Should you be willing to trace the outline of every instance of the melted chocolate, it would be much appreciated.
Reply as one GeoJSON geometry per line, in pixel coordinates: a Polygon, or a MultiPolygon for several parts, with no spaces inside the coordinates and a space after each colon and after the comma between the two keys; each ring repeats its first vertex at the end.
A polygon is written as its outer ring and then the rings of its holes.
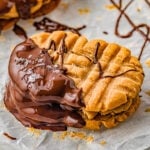
{"type": "Polygon", "coordinates": [[[102,67],[100,62],[97,62],[97,63],[99,70],[99,76],[101,77],[103,73],[102,67]]]}
{"type": "Polygon", "coordinates": [[[52,32],[58,30],[70,30],[70,31],[75,33],[79,35],[80,35],[79,31],[85,28],[87,26],[84,25],[78,28],[74,28],[60,23],[45,17],[46,18],[44,18],[40,21],[39,22],[35,22],[34,25],[35,26],[37,30],[44,30],[46,32],[52,32]]]}
{"type": "MultiPolygon", "coordinates": [[[[117,4],[114,0],[110,0],[111,3],[119,10],[120,14],[117,19],[115,27],[115,34],[119,37],[124,38],[128,38],[132,36],[135,31],[139,32],[143,37],[144,39],[144,41],[139,54],[138,59],[140,60],[144,50],[147,43],[150,42],[150,36],[149,38],[150,33],[150,29],[149,25],[144,23],[137,25],[133,22],[131,18],[125,13],[127,12],[125,12],[128,7],[132,4],[133,0],[131,0],[127,3],[125,7],[123,9],[122,0],[119,1],[119,4],[117,4]],[[121,21],[121,18],[124,16],[130,25],[131,25],[132,29],[126,34],[120,34],[119,29],[119,25],[121,21]],[[143,30],[141,30],[142,28],[145,29],[145,33],[143,30]]],[[[150,3],[146,0],[145,0],[148,5],[150,6],[150,3]]]]}
{"type": "Polygon", "coordinates": [[[138,70],[134,69],[130,69],[128,70],[123,72],[115,75],[110,75],[102,76],[102,78],[115,78],[123,75],[129,72],[134,71],[136,72],[138,70]]]}
{"type": "Polygon", "coordinates": [[[30,0],[15,0],[16,8],[20,18],[25,19],[31,18],[30,17],[30,11],[31,9],[30,0]]]}
{"type": "Polygon", "coordinates": [[[59,51],[60,58],[60,62],[61,68],[63,68],[64,58],[64,53],[67,53],[67,46],[66,48],[65,41],[66,35],[65,35],[61,42],[61,45],[59,51]]]}
{"type": "Polygon", "coordinates": [[[10,12],[8,11],[12,8],[13,4],[13,3],[8,0],[1,0],[0,5],[0,15],[5,13],[10,12]]]}
{"type": "MultiPolygon", "coordinates": [[[[10,81],[9,81],[5,95],[4,101],[6,106],[11,113],[26,126],[42,129],[47,129],[51,130],[56,131],[66,130],[68,125],[69,126],[75,127],[79,128],[85,125],[84,121],[77,111],[84,106],[81,100],[81,89],[77,89],[73,80],[65,75],[65,71],[58,65],[54,65],[52,59],[48,53],[45,49],[40,49],[31,39],[27,39],[26,41],[16,46],[10,57],[9,68],[10,81]]],[[[64,46],[62,46],[62,50],[64,53],[64,46]]]]}
{"type": "Polygon", "coordinates": [[[97,59],[98,55],[97,57],[98,53],[98,50],[100,46],[100,43],[97,43],[96,46],[94,53],[94,58],[93,63],[97,64],[96,63],[98,62],[98,57],[97,59]]]}
{"type": "Polygon", "coordinates": [[[16,24],[15,24],[13,29],[14,33],[20,37],[20,38],[24,39],[24,40],[28,38],[25,30],[21,27],[16,24]]]}
{"type": "Polygon", "coordinates": [[[12,140],[17,140],[17,138],[13,137],[7,133],[5,132],[4,131],[3,135],[12,140]]]}

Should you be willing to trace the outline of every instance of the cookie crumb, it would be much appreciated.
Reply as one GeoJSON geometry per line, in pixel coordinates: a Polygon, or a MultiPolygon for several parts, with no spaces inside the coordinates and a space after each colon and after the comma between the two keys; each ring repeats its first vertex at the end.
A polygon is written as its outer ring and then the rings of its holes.
{"type": "Polygon", "coordinates": [[[87,136],[86,139],[87,142],[90,143],[94,141],[94,137],[92,136],[87,136]]]}
{"type": "Polygon", "coordinates": [[[28,22],[29,24],[33,24],[34,23],[34,19],[29,19],[28,22]]]}
{"type": "Polygon", "coordinates": [[[10,46],[10,51],[12,52],[14,50],[15,46],[13,45],[10,46]]]}
{"type": "Polygon", "coordinates": [[[150,112],[150,107],[148,108],[147,109],[146,107],[145,112],[150,112]]]}
{"type": "Polygon", "coordinates": [[[38,137],[41,135],[41,130],[36,129],[31,127],[32,128],[27,128],[27,130],[35,136],[38,137]]]}
{"type": "Polygon", "coordinates": [[[0,35],[0,42],[4,42],[6,40],[4,36],[2,35],[0,35]]]}
{"type": "Polygon", "coordinates": [[[64,9],[68,9],[69,4],[65,2],[63,2],[60,4],[63,8],[64,9]]]}
{"type": "Polygon", "coordinates": [[[111,4],[107,5],[105,5],[105,8],[108,10],[112,10],[116,9],[115,5],[111,4]]]}
{"type": "Polygon", "coordinates": [[[54,139],[58,138],[58,136],[56,132],[53,132],[53,135],[52,135],[54,139]]]}
{"type": "Polygon", "coordinates": [[[141,9],[139,8],[137,8],[137,12],[141,12],[141,9]]]}
{"type": "Polygon", "coordinates": [[[104,140],[103,140],[99,142],[101,143],[99,144],[104,145],[108,143],[104,140]]]}
{"type": "Polygon", "coordinates": [[[70,136],[70,137],[79,139],[83,140],[87,142],[91,142],[95,139],[94,138],[93,136],[87,136],[85,133],[81,132],[77,132],[71,131],[73,132],[68,132],[68,136],[70,136]]]}
{"type": "Polygon", "coordinates": [[[88,8],[79,8],[78,11],[80,15],[82,15],[90,13],[90,9],[88,8]]]}
{"type": "Polygon", "coordinates": [[[53,137],[56,139],[63,140],[67,137],[70,137],[71,138],[83,140],[89,143],[93,142],[94,141],[94,137],[90,135],[89,136],[82,132],[69,131],[65,131],[59,134],[55,133],[53,133],[53,137]]]}
{"type": "Polygon", "coordinates": [[[55,131],[53,134],[53,138],[61,140],[63,140],[67,137],[68,133],[69,132],[65,131],[61,133],[57,133],[55,131]]]}
{"type": "Polygon", "coordinates": [[[0,104],[0,108],[6,110],[7,110],[4,103],[1,101],[0,104]]]}
{"type": "Polygon", "coordinates": [[[144,93],[150,96],[150,91],[147,91],[144,93]]]}
{"type": "Polygon", "coordinates": [[[145,63],[150,69],[150,58],[146,60],[145,63]]]}

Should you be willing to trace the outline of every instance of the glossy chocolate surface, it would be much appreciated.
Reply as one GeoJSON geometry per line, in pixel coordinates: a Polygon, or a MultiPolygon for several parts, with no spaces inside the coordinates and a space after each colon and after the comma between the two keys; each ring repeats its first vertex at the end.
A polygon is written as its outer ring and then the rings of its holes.
{"type": "Polygon", "coordinates": [[[79,111],[84,105],[81,100],[81,89],[76,88],[74,81],[70,78],[65,75],[65,70],[59,65],[54,65],[52,59],[48,54],[47,50],[39,48],[31,39],[27,39],[26,41],[16,46],[14,50],[11,55],[9,65],[9,72],[10,80],[7,86],[4,100],[6,106],[10,112],[14,114],[16,118],[22,122],[25,126],[37,128],[42,129],[47,129],[55,131],[59,131],[66,130],[68,125],[69,126],[75,127],[79,128],[85,125],[84,121],[77,111],[79,111]]]}

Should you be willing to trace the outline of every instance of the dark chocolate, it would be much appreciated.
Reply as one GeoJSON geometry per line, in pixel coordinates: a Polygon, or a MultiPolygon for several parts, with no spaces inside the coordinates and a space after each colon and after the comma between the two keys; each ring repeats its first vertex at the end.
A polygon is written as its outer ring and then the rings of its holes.
{"type": "Polygon", "coordinates": [[[148,5],[150,8],[150,1],[149,0],[145,0],[145,1],[148,5]]]}
{"type": "Polygon", "coordinates": [[[14,137],[5,132],[4,131],[3,135],[12,140],[16,140],[18,139],[14,137]]]}
{"type": "Polygon", "coordinates": [[[56,51],[56,45],[54,40],[51,40],[49,46],[47,50],[51,49],[55,51],[56,51]]]}
{"type": "MultiPolygon", "coordinates": [[[[9,72],[10,80],[7,86],[4,100],[6,106],[11,113],[26,126],[41,129],[47,129],[51,130],[56,131],[66,130],[68,126],[80,128],[86,124],[78,112],[80,108],[84,106],[83,102],[81,100],[81,89],[76,88],[74,81],[70,78],[65,75],[63,70],[60,65],[54,65],[52,59],[49,55],[47,51],[38,47],[31,38],[26,40],[26,41],[16,46],[14,50],[11,55],[9,63],[9,72]]],[[[64,51],[64,47],[62,47],[62,51],[64,51]]]]}
{"type": "MultiPolygon", "coordinates": [[[[123,7],[122,0],[119,0],[119,1],[118,5],[115,1],[116,0],[110,0],[111,3],[117,8],[120,13],[117,19],[115,27],[115,34],[119,37],[124,38],[128,38],[132,36],[135,31],[139,32],[142,36],[143,36],[144,40],[143,44],[140,50],[140,52],[138,58],[140,60],[144,51],[145,47],[147,43],[150,43],[150,36],[149,38],[150,32],[150,26],[148,24],[144,23],[142,23],[138,25],[135,24],[132,20],[127,14],[126,12],[125,12],[128,7],[135,1],[131,0],[126,4],[124,8],[123,7]],[[121,20],[122,17],[125,17],[128,23],[131,25],[132,29],[126,34],[120,34],[119,29],[119,27],[121,20]],[[144,29],[145,29],[145,31],[141,30],[144,29]]],[[[148,4],[149,7],[150,5],[150,3],[146,0],[145,0],[146,4],[148,4]]]]}
{"type": "Polygon", "coordinates": [[[85,28],[87,26],[84,25],[80,27],[76,28],[71,27],[55,21],[49,18],[46,17],[44,18],[40,21],[38,22],[34,22],[34,24],[33,24],[36,28],[38,30],[44,30],[46,32],[50,32],[50,33],[54,31],[61,30],[70,30],[70,31],[75,33],[79,35],[80,35],[79,31],[85,28]]]}
{"type": "Polygon", "coordinates": [[[61,45],[59,49],[60,61],[61,61],[60,64],[61,68],[63,68],[64,58],[64,53],[67,53],[67,48],[65,44],[65,41],[66,35],[65,35],[61,42],[61,45]]]}
{"type": "Polygon", "coordinates": [[[115,78],[123,75],[129,72],[134,71],[138,71],[135,69],[130,69],[125,71],[118,74],[112,75],[108,75],[104,76],[103,73],[105,72],[103,72],[101,64],[98,60],[98,50],[100,46],[100,45],[99,41],[96,45],[95,51],[94,52],[94,56],[93,63],[98,65],[99,71],[99,76],[101,79],[108,78],[115,78]]]}
{"type": "Polygon", "coordinates": [[[103,34],[108,35],[108,32],[107,31],[103,31],[103,34]]]}
{"type": "Polygon", "coordinates": [[[5,13],[9,12],[13,5],[13,3],[11,1],[7,0],[1,0],[0,3],[0,15],[5,13]]]}
{"type": "Polygon", "coordinates": [[[93,63],[97,64],[96,63],[98,62],[98,57],[97,59],[98,55],[97,57],[98,53],[98,50],[100,46],[100,45],[99,41],[96,45],[96,47],[94,53],[94,58],[93,63]]]}
{"type": "Polygon", "coordinates": [[[21,27],[19,25],[15,24],[13,28],[14,33],[24,40],[28,38],[26,31],[21,27]]]}
{"type": "Polygon", "coordinates": [[[102,78],[115,78],[123,75],[127,73],[132,71],[133,72],[137,72],[137,70],[135,69],[130,69],[128,70],[115,75],[108,75],[100,77],[102,78]]]}
{"type": "Polygon", "coordinates": [[[30,18],[31,14],[30,15],[31,9],[32,6],[36,5],[37,1],[36,3],[36,0],[1,0],[0,5],[0,14],[3,14],[9,12],[13,5],[17,6],[16,7],[16,9],[18,13],[20,18],[25,19],[26,19],[30,18]]]}

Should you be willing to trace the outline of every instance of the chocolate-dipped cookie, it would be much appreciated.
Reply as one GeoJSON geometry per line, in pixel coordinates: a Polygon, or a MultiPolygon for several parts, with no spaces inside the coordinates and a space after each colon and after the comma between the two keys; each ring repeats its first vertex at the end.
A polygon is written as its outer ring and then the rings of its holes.
{"type": "Polygon", "coordinates": [[[11,55],[8,68],[9,72],[10,80],[7,85],[4,102],[6,106],[11,113],[26,126],[28,126],[43,129],[48,129],[56,131],[61,130],[66,130],[67,126],[76,127],[80,128],[85,127],[91,129],[99,129],[102,125],[108,128],[111,128],[124,121],[137,110],[140,103],[139,94],[144,76],[142,66],[136,57],[131,56],[131,51],[124,47],[114,43],[109,43],[98,39],[89,41],[84,37],[71,32],[57,31],[56,32],[50,33],[43,32],[35,35],[16,46],[11,55]]]}

